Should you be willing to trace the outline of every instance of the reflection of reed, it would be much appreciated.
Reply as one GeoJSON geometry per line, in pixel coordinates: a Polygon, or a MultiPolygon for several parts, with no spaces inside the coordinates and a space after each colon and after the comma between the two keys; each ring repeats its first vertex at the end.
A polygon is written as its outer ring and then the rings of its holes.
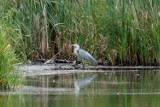
{"type": "Polygon", "coordinates": [[[73,86],[73,82],[74,74],[65,74],[61,75],[57,75],[50,77],[51,85],[50,83],[51,87],[64,87],[71,88],[73,86]]]}
{"type": "Polygon", "coordinates": [[[48,87],[56,88],[54,87],[67,87],[67,88],[71,87],[69,88],[73,87],[74,76],[76,75],[73,74],[64,74],[60,75],[52,75],[38,76],[34,76],[26,77],[26,85],[29,86],[43,87],[47,88],[48,87]]]}
{"type": "Polygon", "coordinates": [[[62,74],[64,75],[51,75],[39,76],[27,77],[27,81],[26,82],[27,86],[23,91],[27,91],[28,88],[31,91],[36,92],[42,95],[41,96],[41,97],[34,98],[37,99],[33,101],[37,102],[41,102],[35,105],[39,106],[48,107],[49,101],[48,97],[50,92],[55,93],[60,93],[66,91],[68,91],[66,92],[71,91],[66,88],[58,88],[61,87],[69,87],[73,86],[73,74],[64,74],[66,75],[62,74]],[[32,87],[28,87],[29,86],[34,86],[32,87]]]}
{"type": "Polygon", "coordinates": [[[80,88],[82,88],[86,86],[91,83],[91,81],[98,75],[96,74],[91,74],[83,78],[78,79],[74,81],[75,93],[78,94],[79,94],[80,88]]]}

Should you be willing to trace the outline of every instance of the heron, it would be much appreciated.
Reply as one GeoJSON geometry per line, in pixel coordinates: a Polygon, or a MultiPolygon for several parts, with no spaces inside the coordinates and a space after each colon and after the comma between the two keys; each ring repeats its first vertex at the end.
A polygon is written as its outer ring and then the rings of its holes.
{"type": "Polygon", "coordinates": [[[97,64],[98,62],[97,61],[91,54],[84,50],[80,48],[80,46],[76,43],[72,45],[74,48],[74,49],[73,53],[78,57],[82,59],[86,60],[91,63],[93,64],[97,64]]]}

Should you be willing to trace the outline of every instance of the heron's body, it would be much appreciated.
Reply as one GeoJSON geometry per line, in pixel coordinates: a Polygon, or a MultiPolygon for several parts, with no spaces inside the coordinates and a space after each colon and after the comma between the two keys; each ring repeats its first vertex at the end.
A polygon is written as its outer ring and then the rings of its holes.
{"type": "Polygon", "coordinates": [[[78,57],[85,60],[89,61],[91,63],[97,64],[97,60],[90,54],[86,51],[82,49],[79,48],[81,47],[77,44],[72,45],[74,46],[74,54],[78,57]]]}

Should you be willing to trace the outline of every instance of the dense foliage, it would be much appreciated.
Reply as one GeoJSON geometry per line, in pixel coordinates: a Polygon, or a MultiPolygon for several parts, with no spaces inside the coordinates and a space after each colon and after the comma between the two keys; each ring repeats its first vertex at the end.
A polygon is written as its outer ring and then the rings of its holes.
{"type": "Polygon", "coordinates": [[[18,63],[17,55],[15,53],[15,47],[19,45],[20,41],[19,43],[20,38],[17,33],[15,28],[12,22],[13,22],[12,11],[4,5],[5,1],[5,0],[4,1],[0,1],[1,5],[0,3],[0,90],[3,89],[10,89],[15,87],[13,86],[17,86],[20,82],[19,80],[20,80],[19,76],[17,75],[17,71],[19,71],[15,68],[17,63],[18,63]]]}
{"type": "Polygon", "coordinates": [[[10,29],[10,26],[6,26],[3,22],[0,21],[0,89],[8,89],[12,88],[20,82],[18,82],[19,80],[18,75],[15,73],[17,72],[14,66],[17,62],[18,61],[14,52],[14,48],[13,50],[10,42],[10,37],[8,36],[12,36],[10,34],[11,32],[15,32],[10,29]]]}
{"type": "Polygon", "coordinates": [[[83,48],[87,50],[91,53],[98,59],[107,60],[109,64],[116,65],[118,64],[123,65],[144,65],[159,64],[160,60],[160,20],[160,7],[159,9],[160,1],[158,0],[117,0],[5,0],[4,4],[7,8],[13,14],[12,19],[14,25],[18,30],[19,37],[23,38],[20,44],[16,50],[17,54],[21,52],[21,56],[24,58],[25,54],[28,59],[35,60],[41,58],[49,58],[53,56],[59,57],[67,56],[71,56],[71,49],[67,47],[72,43],[78,42],[83,48]]]}

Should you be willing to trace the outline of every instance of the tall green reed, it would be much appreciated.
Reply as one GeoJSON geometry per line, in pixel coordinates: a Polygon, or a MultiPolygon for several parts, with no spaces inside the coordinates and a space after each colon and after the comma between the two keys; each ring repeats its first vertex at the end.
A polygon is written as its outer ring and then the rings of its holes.
{"type": "MultiPolygon", "coordinates": [[[[113,0],[101,1],[100,0],[94,1],[87,0],[82,0],[71,2],[65,0],[61,0],[60,7],[60,11],[56,11],[59,9],[54,9],[56,10],[55,14],[63,14],[64,16],[59,18],[66,18],[63,20],[57,19],[62,23],[69,29],[73,32],[70,37],[75,39],[71,42],[78,42],[83,45],[87,50],[90,46],[91,52],[95,51],[100,52],[95,54],[100,57],[109,59],[112,64],[117,62],[123,64],[146,64],[157,63],[159,59],[159,48],[157,47],[159,39],[158,35],[154,34],[156,32],[160,32],[153,26],[159,27],[158,4],[158,0],[151,4],[151,1],[144,0],[139,2],[127,1],[123,0],[119,0],[111,1],[113,0]],[[155,35],[153,36],[150,35],[155,35]]],[[[62,28],[60,25],[58,28],[62,28]]]]}
{"type": "Polygon", "coordinates": [[[134,65],[143,64],[143,65],[158,64],[160,60],[159,41],[160,39],[159,34],[159,30],[160,25],[159,20],[160,17],[159,12],[159,6],[160,2],[157,0],[154,1],[148,0],[135,1],[131,0],[91,0],[42,0],[36,1],[30,0],[26,1],[22,0],[15,0],[14,3],[13,10],[15,10],[14,15],[14,24],[20,29],[20,33],[23,39],[23,49],[31,59],[35,59],[41,57],[39,56],[45,57],[43,55],[45,50],[51,54],[51,56],[55,55],[55,47],[58,47],[58,52],[60,56],[66,55],[70,56],[72,51],[68,48],[69,44],[77,42],[84,48],[89,51],[98,59],[107,59],[109,63],[113,65],[118,64],[130,64],[134,65]],[[44,46],[43,44],[49,44],[44,46]]]}

